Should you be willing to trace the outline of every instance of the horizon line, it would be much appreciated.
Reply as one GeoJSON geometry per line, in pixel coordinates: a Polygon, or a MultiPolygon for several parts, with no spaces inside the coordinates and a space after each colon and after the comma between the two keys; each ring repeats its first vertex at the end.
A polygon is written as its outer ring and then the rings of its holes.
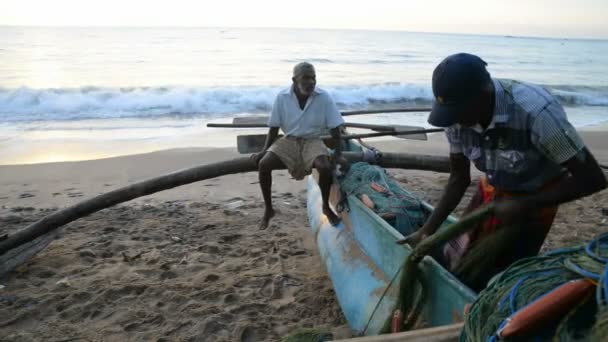
{"type": "Polygon", "coordinates": [[[225,26],[169,25],[156,26],[146,25],[47,25],[28,25],[0,24],[0,28],[12,27],[13,28],[96,28],[119,29],[160,29],[164,28],[169,29],[274,29],[297,30],[315,30],[338,31],[395,32],[409,33],[430,34],[459,35],[496,37],[509,38],[538,39],[576,40],[608,41],[608,36],[600,36],[596,37],[588,36],[579,36],[529,35],[489,33],[455,32],[430,31],[397,29],[367,28],[344,28],[318,27],[292,27],[270,26],[225,26]]]}

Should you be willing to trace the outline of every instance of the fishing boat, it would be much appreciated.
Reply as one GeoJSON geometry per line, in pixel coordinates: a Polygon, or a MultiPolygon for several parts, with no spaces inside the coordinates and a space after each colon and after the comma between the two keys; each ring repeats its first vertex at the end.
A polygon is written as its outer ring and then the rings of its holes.
{"type": "MultiPolygon", "coordinates": [[[[381,333],[386,323],[393,315],[400,292],[400,284],[404,263],[413,250],[407,245],[396,245],[396,241],[404,237],[395,227],[367,206],[357,197],[352,195],[344,196],[338,181],[332,185],[330,203],[335,208],[345,203],[348,210],[340,211],[341,223],[334,227],[323,213],[321,192],[318,183],[318,174],[314,172],[307,179],[307,212],[313,235],[345,317],[351,329],[358,335],[377,335],[381,333]]],[[[462,322],[465,305],[474,301],[477,294],[460,281],[430,256],[426,256],[419,263],[421,282],[425,284],[425,296],[422,305],[421,319],[426,327],[439,327],[462,322]]],[[[375,154],[360,138],[392,135],[396,131],[401,131],[409,139],[426,140],[426,133],[443,131],[439,129],[426,130],[421,127],[372,125],[347,122],[345,127],[370,129],[380,133],[357,134],[344,136],[343,151],[345,155],[375,154]]],[[[387,158],[388,154],[383,154],[390,162],[383,163],[384,167],[414,168],[438,171],[440,162],[428,156],[407,155],[407,159],[413,158],[414,162],[404,162],[405,154],[394,154],[387,158]]],[[[244,153],[257,152],[263,147],[266,135],[237,136],[239,152],[244,153]]],[[[207,125],[211,127],[239,127],[248,128],[265,127],[267,117],[249,118],[235,119],[232,124],[207,125]]],[[[342,116],[393,112],[412,112],[425,111],[420,109],[396,109],[389,110],[342,112],[342,116]]],[[[434,207],[421,200],[421,208],[428,218],[434,207]]],[[[457,221],[455,217],[449,216],[439,230],[457,221]]],[[[420,227],[404,227],[411,231],[420,227]]]]}
{"type": "MultiPolygon", "coordinates": [[[[397,245],[395,241],[404,237],[399,231],[362,202],[358,197],[351,195],[342,198],[343,194],[338,184],[332,185],[331,196],[331,203],[335,208],[341,200],[345,200],[349,209],[341,212],[341,223],[336,226],[331,225],[322,210],[322,201],[317,175],[313,174],[307,178],[307,207],[309,222],[322,259],[325,265],[344,315],[351,329],[358,335],[376,335],[380,333],[387,320],[392,317],[399,294],[401,274],[404,262],[412,250],[408,245],[397,245]]],[[[421,281],[425,286],[426,297],[422,305],[421,318],[426,327],[435,327],[462,322],[465,305],[474,301],[477,295],[430,256],[425,256],[419,265],[421,281]]],[[[350,140],[345,145],[345,151],[362,151],[366,148],[350,140]]],[[[422,209],[429,214],[434,208],[422,200],[422,209]]],[[[441,229],[456,221],[456,217],[450,216],[444,223],[441,229]]]]}

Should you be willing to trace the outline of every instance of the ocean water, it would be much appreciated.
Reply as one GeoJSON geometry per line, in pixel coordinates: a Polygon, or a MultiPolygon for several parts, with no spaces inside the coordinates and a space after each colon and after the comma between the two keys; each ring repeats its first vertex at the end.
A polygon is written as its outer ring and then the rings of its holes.
{"type": "MultiPolygon", "coordinates": [[[[554,93],[566,108],[572,122],[578,127],[608,123],[608,40],[582,40],[373,31],[205,28],[42,28],[0,27],[0,164],[81,159],[174,147],[199,146],[223,146],[229,143],[224,140],[207,137],[215,134],[203,127],[209,121],[228,122],[233,116],[268,113],[277,92],[290,84],[292,66],[303,59],[316,65],[319,86],[329,91],[341,109],[357,109],[411,106],[430,106],[432,98],[430,82],[433,67],[446,56],[458,52],[476,53],[489,63],[488,69],[494,77],[512,78],[544,85],[554,93]],[[67,146],[78,147],[83,153],[66,152],[67,146]],[[130,147],[116,150],[112,145],[130,147]]],[[[424,113],[403,115],[386,115],[350,120],[426,125],[424,113]]]]}

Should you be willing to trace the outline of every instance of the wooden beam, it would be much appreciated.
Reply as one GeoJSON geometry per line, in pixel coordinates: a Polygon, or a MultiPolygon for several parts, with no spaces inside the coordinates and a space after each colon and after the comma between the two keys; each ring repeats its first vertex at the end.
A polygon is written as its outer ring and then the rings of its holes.
{"type": "Polygon", "coordinates": [[[450,325],[416,330],[392,334],[387,334],[375,336],[369,336],[338,340],[335,342],[455,342],[459,340],[459,337],[464,324],[462,322],[450,325]]]}
{"type": "MultiPolygon", "coordinates": [[[[373,133],[357,134],[353,134],[343,135],[341,139],[357,139],[377,137],[390,136],[402,136],[432,133],[442,132],[445,130],[442,128],[437,128],[435,129],[426,129],[406,131],[390,131],[373,133]]],[[[322,137],[323,139],[328,137],[322,137]]]]}
{"type": "MultiPolygon", "coordinates": [[[[203,180],[231,174],[257,171],[257,166],[253,164],[249,157],[245,157],[191,168],[146,180],[102,194],[53,213],[32,224],[26,228],[0,240],[0,264],[4,266],[0,268],[0,277],[13,269],[44,248],[52,239],[49,233],[68,223],[103,209],[146,195],[203,180]]],[[[377,163],[381,166],[389,168],[400,168],[426,170],[441,172],[449,172],[449,158],[445,157],[408,154],[382,153],[377,163]]],[[[342,154],[351,162],[357,162],[365,159],[363,153],[357,152],[346,152],[342,154]]]]}

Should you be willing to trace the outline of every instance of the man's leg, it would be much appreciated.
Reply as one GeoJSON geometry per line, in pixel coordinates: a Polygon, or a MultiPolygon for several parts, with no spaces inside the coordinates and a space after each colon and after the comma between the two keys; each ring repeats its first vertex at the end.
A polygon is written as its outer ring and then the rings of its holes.
{"type": "Polygon", "coordinates": [[[271,174],[272,170],[285,168],[284,164],[277,155],[269,151],[267,151],[258,164],[259,180],[265,205],[265,213],[259,225],[259,229],[267,229],[270,219],[276,214],[272,207],[271,188],[272,182],[272,178],[271,174]]]}
{"type": "Polygon", "coordinates": [[[323,203],[323,211],[333,225],[336,225],[340,220],[338,216],[332,211],[329,205],[329,198],[331,186],[333,178],[332,170],[332,166],[327,156],[326,155],[322,155],[317,157],[314,161],[313,165],[319,173],[319,186],[321,191],[323,203]]]}

